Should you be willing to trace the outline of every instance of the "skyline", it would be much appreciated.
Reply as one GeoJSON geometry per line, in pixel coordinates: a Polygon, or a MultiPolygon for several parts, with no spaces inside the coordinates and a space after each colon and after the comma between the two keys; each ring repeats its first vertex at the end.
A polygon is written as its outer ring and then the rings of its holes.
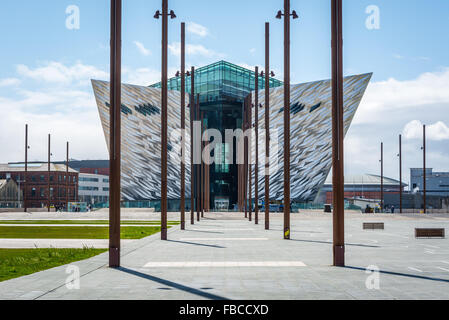
{"type": "MultiPolygon", "coordinates": [[[[404,180],[409,181],[407,168],[422,166],[420,123],[428,124],[428,150],[427,163],[437,171],[448,171],[449,116],[444,112],[449,103],[449,94],[445,89],[449,84],[449,63],[444,55],[448,47],[449,7],[448,1],[434,1],[430,10],[421,1],[397,1],[393,3],[386,1],[360,1],[345,6],[345,75],[373,72],[373,81],[370,85],[345,140],[346,152],[345,170],[347,174],[379,173],[380,141],[385,143],[385,176],[397,178],[397,153],[398,135],[403,132],[404,180]],[[368,30],[365,25],[367,7],[374,4],[380,8],[380,30],[368,30]]],[[[106,159],[108,155],[100,121],[90,85],[90,78],[108,80],[108,64],[109,12],[108,1],[61,1],[56,5],[49,1],[39,4],[22,0],[4,4],[2,15],[3,30],[16,30],[5,37],[5,49],[0,55],[0,109],[4,115],[0,120],[0,142],[4,148],[0,158],[0,162],[23,161],[23,131],[26,122],[30,125],[30,160],[46,159],[46,136],[52,132],[54,160],[64,159],[65,141],[70,140],[72,147],[72,159],[106,159]],[[80,30],[66,29],[66,7],[73,4],[80,8],[80,30]],[[25,5],[30,9],[25,12],[19,8],[25,5]]],[[[282,79],[282,24],[273,17],[283,4],[257,1],[214,3],[201,0],[189,5],[179,0],[171,0],[168,6],[176,12],[178,18],[169,22],[169,76],[178,70],[179,26],[182,21],[187,22],[187,65],[203,66],[221,59],[246,67],[263,66],[263,34],[265,21],[271,22],[271,45],[272,65],[278,79],[282,79]],[[212,10],[197,10],[201,7],[207,7],[212,10]],[[252,22],[248,24],[248,12],[252,22]]],[[[292,1],[292,8],[298,12],[300,19],[292,23],[292,84],[330,79],[330,14],[329,1],[315,1],[292,1]]],[[[159,81],[160,53],[160,25],[152,16],[160,6],[160,1],[137,0],[124,5],[123,79],[125,83],[149,85],[159,81]]]]}

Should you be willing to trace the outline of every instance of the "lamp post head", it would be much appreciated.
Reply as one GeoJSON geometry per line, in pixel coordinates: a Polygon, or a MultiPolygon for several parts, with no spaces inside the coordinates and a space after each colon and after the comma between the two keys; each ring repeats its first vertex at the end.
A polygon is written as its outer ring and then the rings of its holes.
{"type": "Polygon", "coordinates": [[[178,18],[177,17],[173,10],[171,10],[169,14],[171,18],[172,19],[178,18]]]}
{"type": "Polygon", "coordinates": [[[155,19],[159,19],[161,15],[160,11],[158,10],[157,10],[154,16],[155,19]]]}
{"type": "Polygon", "coordinates": [[[299,17],[296,11],[294,10],[293,9],[292,14],[293,19],[298,19],[299,17]]]}
{"type": "Polygon", "coordinates": [[[280,10],[279,10],[276,16],[276,19],[281,19],[283,14],[282,15],[282,11],[280,10]]]}

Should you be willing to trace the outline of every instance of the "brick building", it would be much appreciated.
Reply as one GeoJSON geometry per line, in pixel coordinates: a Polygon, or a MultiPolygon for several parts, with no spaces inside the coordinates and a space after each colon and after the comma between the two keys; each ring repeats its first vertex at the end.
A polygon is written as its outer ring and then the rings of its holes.
{"type": "Polygon", "coordinates": [[[59,207],[66,207],[67,193],[69,202],[76,202],[78,199],[78,189],[79,173],[69,167],[68,177],[65,165],[52,163],[50,166],[50,176],[48,173],[48,163],[32,163],[28,164],[28,172],[25,178],[25,165],[20,164],[0,164],[0,179],[11,179],[15,181],[21,190],[24,190],[25,180],[26,182],[26,189],[23,196],[27,208],[42,208],[48,205],[49,190],[48,189],[48,182],[50,182],[50,206],[59,207]]]}

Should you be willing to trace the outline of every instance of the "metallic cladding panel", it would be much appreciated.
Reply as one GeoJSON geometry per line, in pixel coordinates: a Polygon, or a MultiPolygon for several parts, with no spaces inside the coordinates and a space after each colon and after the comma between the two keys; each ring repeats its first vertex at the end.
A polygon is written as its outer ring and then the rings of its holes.
{"type": "MultiPolygon", "coordinates": [[[[161,89],[126,84],[122,84],[122,197],[124,201],[147,200],[159,200],[161,196],[161,117],[160,113],[161,107],[161,89]]],[[[168,159],[168,199],[180,199],[180,167],[181,111],[180,103],[181,95],[179,91],[168,91],[168,148],[169,152],[168,159]]],[[[107,144],[109,149],[109,82],[92,80],[93,88],[107,144]]],[[[190,159],[190,109],[186,107],[186,162],[190,159]]],[[[190,166],[186,164],[186,198],[190,198],[190,166]]],[[[189,95],[186,93],[186,106],[189,105],[189,95]]]]}
{"type": "MultiPolygon", "coordinates": [[[[331,119],[332,101],[331,80],[320,81],[295,85],[291,85],[291,200],[298,202],[308,202],[314,200],[319,190],[323,185],[331,169],[332,163],[332,124],[331,119]]],[[[284,87],[270,89],[270,135],[273,129],[277,131],[278,150],[272,145],[276,139],[271,135],[270,156],[270,164],[276,163],[275,169],[270,171],[270,199],[283,200],[283,98],[284,87]]],[[[346,134],[371,78],[373,73],[364,74],[346,77],[344,81],[344,125],[346,134]]],[[[258,109],[259,121],[259,159],[263,159],[265,152],[265,115],[264,103],[265,89],[258,92],[262,107],[258,109]]],[[[263,164],[259,164],[259,181],[263,181],[265,172],[263,164]]],[[[264,183],[259,183],[259,198],[263,198],[265,194],[265,188],[264,183]]],[[[252,159],[255,159],[255,141],[252,145],[252,159]]],[[[254,164],[251,172],[254,177],[255,171],[254,164]]],[[[253,97],[253,115],[255,113],[253,97]]]]}

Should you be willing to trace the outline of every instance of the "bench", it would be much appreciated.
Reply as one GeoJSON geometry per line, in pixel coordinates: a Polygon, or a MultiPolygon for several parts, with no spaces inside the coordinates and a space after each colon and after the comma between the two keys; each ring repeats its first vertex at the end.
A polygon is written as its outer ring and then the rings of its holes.
{"type": "Polygon", "coordinates": [[[373,223],[363,223],[363,230],[384,230],[384,223],[380,223],[377,222],[373,223]]]}
{"type": "Polygon", "coordinates": [[[445,238],[445,229],[443,228],[415,228],[415,238],[445,238]]]}

